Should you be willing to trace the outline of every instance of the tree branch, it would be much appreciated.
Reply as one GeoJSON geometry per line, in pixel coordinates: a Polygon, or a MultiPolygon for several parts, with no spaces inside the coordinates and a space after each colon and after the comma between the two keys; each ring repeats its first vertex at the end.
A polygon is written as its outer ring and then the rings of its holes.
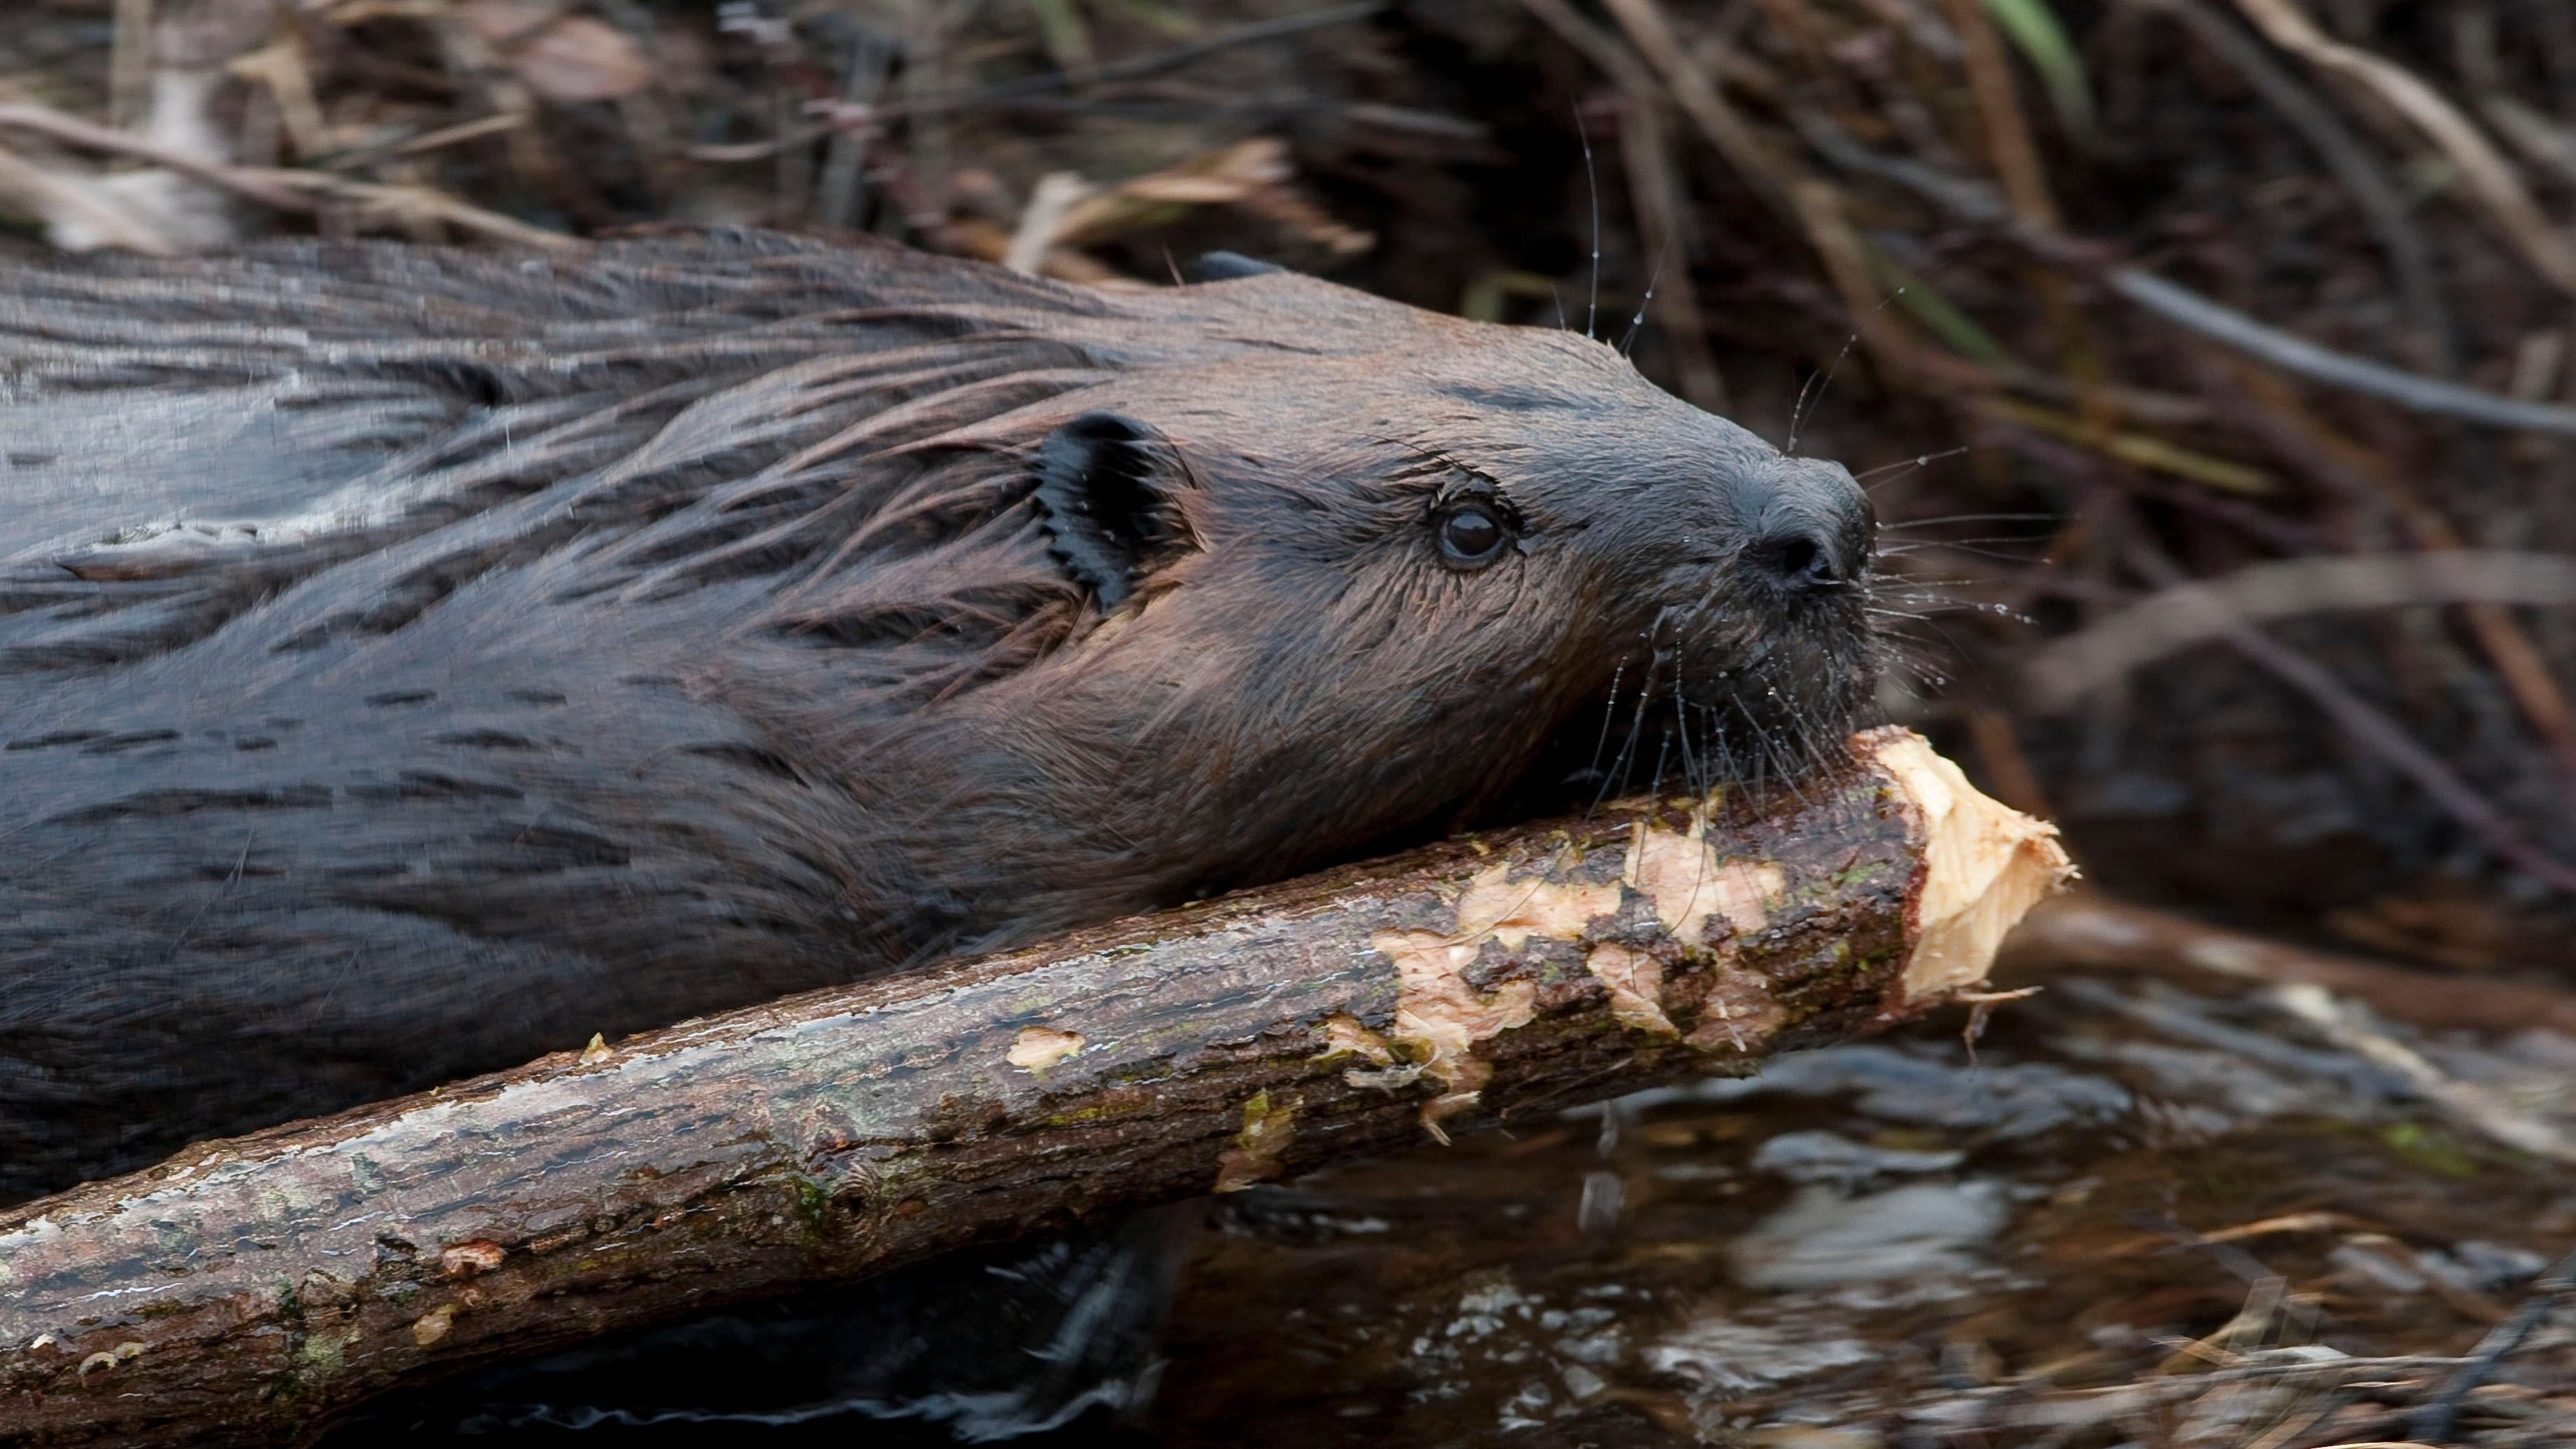
{"type": "Polygon", "coordinates": [[[1774,1050],[1836,1040],[1914,1015],[1982,979],[2001,933],[2067,873],[2051,829],[1985,799],[1917,737],[1889,729],[1858,737],[1855,768],[1732,818],[1654,803],[1463,842],[1000,956],[788,999],[338,1116],[188,1150],[163,1166],[0,1214],[0,1443],[31,1445],[293,1442],[385,1389],[766,1293],[863,1276],[971,1243],[1025,1234],[1126,1205],[1230,1189],[1526,1111],[1552,1110],[1677,1075],[1739,1068],[1774,1050]]]}

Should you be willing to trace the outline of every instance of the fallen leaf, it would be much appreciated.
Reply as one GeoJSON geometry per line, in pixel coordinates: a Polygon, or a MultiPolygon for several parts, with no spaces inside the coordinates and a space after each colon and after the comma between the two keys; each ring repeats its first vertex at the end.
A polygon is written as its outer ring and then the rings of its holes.
{"type": "Polygon", "coordinates": [[[640,92],[653,81],[654,69],[643,47],[632,37],[601,20],[577,16],[549,25],[507,57],[510,68],[542,98],[563,104],[613,100],[640,92]]]}

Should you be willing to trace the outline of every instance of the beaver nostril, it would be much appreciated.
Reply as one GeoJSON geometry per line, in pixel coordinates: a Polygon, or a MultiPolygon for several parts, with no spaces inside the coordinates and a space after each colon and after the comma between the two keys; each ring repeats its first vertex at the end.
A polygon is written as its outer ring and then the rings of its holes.
{"type": "Polygon", "coordinates": [[[1820,557],[1820,552],[1811,540],[1793,539],[1780,550],[1779,565],[1783,574],[1794,578],[1812,572],[1820,557]]]}
{"type": "Polygon", "coordinates": [[[1810,534],[1794,534],[1776,541],[1767,552],[1781,583],[1800,589],[1829,587],[1842,582],[1841,574],[1830,542],[1810,534]]]}

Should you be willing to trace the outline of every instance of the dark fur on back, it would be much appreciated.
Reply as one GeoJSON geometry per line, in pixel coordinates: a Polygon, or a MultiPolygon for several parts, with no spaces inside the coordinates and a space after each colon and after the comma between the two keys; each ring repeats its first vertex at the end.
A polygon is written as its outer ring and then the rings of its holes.
{"type": "Polygon", "coordinates": [[[223,261],[70,264],[0,277],[0,1201],[149,1160],[189,1140],[343,1106],[683,1017],[1283,874],[1478,810],[1611,701],[1727,711],[1761,747],[1803,756],[1840,734],[1869,687],[1866,508],[1839,469],[1795,461],[1655,390],[1598,343],[1427,315],[1290,274],[1112,295],[903,251],[727,237],[613,245],[572,263],[369,246],[296,245],[223,261]],[[1107,413],[1151,431],[1139,484],[1167,514],[1123,599],[1076,566],[1033,492],[1039,455],[1077,417],[1107,413]],[[1443,564],[1430,529],[1463,496],[1511,523],[1510,555],[1471,570],[1443,564]]]}

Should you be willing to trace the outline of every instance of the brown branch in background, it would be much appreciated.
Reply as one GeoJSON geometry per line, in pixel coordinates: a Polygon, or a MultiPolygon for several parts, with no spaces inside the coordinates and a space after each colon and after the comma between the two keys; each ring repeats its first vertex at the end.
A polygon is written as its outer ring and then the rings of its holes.
{"type": "Polygon", "coordinates": [[[1650,86],[1623,87],[1623,124],[1620,146],[1640,227],[1655,257],[1649,276],[1651,317],[1664,331],[1681,396],[1709,412],[1724,414],[1729,410],[1729,396],[1710,344],[1691,268],[1695,249],[1690,216],[1665,127],[1660,98],[1650,86]]]}
{"type": "Polygon", "coordinates": [[[146,108],[153,57],[155,0],[115,0],[112,13],[108,92],[110,124],[116,128],[129,129],[140,125],[146,108]]]}
{"type": "Polygon", "coordinates": [[[173,255],[179,249],[144,217],[138,215],[120,199],[85,178],[58,174],[0,148],[0,198],[15,198],[28,212],[47,219],[73,221],[105,244],[144,255],[173,255]]]}
{"type": "MultiPolygon", "coordinates": [[[[2362,749],[2380,758],[2422,789],[2438,809],[2476,836],[2493,855],[2554,889],[2576,895],[2576,868],[2544,852],[2512,821],[2388,715],[2309,658],[2274,641],[2238,618],[2223,627],[2225,643],[2256,665],[2306,697],[2362,749]]],[[[2189,576],[2136,528],[2129,527],[2123,552],[2131,568],[2164,590],[2189,583],[2189,576]]],[[[2097,588],[2078,576],[2052,582],[2033,571],[2024,572],[2038,592],[2088,596],[2097,588]]],[[[2116,496],[2099,487],[2094,491],[2106,514],[2116,518],[2124,512],[2116,496]]],[[[2019,447],[2062,451],[2065,446],[2050,439],[2026,436],[2019,447]]],[[[2082,477],[2081,464],[2070,465],[2069,472],[2082,477]]]]}
{"type": "MultiPolygon", "coordinates": [[[[2052,232],[2061,228],[2060,211],[2050,192],[2039,150],[2023,115],[2017,87],[1997,33],[1980,0],[1946,0],[1952,26],[1962,42],[1964,66],[1986,131],[1988,155],[2002,181],[2011,212],[2027,226],[2052,232]]],[[[2090,427],[2108,426],[2107,402],[2098,389],[2107,376],[2099,349],[2091,340],[2082,314],[2069,295],[2064,278],[2044,267],[2033,266],[2030,277],[2062,365],[2077,386],[2078,403],[2090,427]]]]}
{"type": "Polygon", "coordinates": [[[540,228],[471,204],[434,188],[361,182],[328,173],[302,170],[234,168],[237,175],[254,184],[271,183],[306,194],[301,210],[319,211],[332,202],[396,218],[417,216],[435,219],[487,238],[539,250],[583,250],[590,244],[580,238],[540,228]]]}
{"type": "Polygon", "coordinates": [[[2576,254],[2506,161],[2466,117],[2417,76],[2375,55],[2326,36],[2293,0],[2236,0],[2239,7],[2271,41],[2345,83],[2367,91],[2405,121],[2450,161],[2482,213],[2536,272],[2564,293],[2576,297],[2576,254]]]}
{"type": "Polygon", "coordinates": [[[2254,984],[2317,986],[2366,1003],[2386,1017],[2427,1031],[2470,1030],[2507,1033],[2536,1028],[2576,1034],[2576,992],[2549,985],[2431,972],[2310,948],[2207,924],[2180,913],[2119,901],[2087,888],[2040,906],[2015,930],[1995,973],[2006,983],[2030,972],[2083,968],[2162,973],[2180,970],[2211,973],[2254,984]]]}
{"type": "MultiPolygon", "coordinates": [[[[2429,347],[2432,370],[2449,379],[2459,376],[2466,361],[2419,228],[2373,158],[2350,136],[2334,113],[2281,68],[2266,49],[2204,0],[2161,0],[2160,8],[2173,15],[2252,86],[2308,142],[2371,223],[2392,276],[2429,347]]],[[[2335,456],[2320,478],[2343,494],[2347,505],[2364,514],[2396,513],[2400,526],[2420,548],[2456,552],[2466,545],[2446,516],[2372,450],[2344,446],[2279,377],[2238,368],[2260,431],[2277,436],[2276,414],[2319,447],[2293,445],[2280,451],[2295,466],[2312,466],[2320,450],[2335,456]]],[[[2562,791],[2576,798],[2576,713],[2529,634],[2498,601],[2472,594],[2460,596],[2459,616],[2548,755],[2562,791]]],[[[2454,445],[2458,470],[2473,487],[2494,488],[2496,464],[2488,439],[2465,435],[2454,445]]],[[[2472,85],[2502,97],[2500,86],[2476,82],[2472,85]]],[[[2462,10],[2461,19],[2485,13],[2462,10]]]]}
{"type": "Polygon", "coordinates": [[[231,60],[225,68],[234,76],[263,88],[272,102],[287,143],[299,158],[309,159],[329,149],[328,124],[314,90],[310,69],[305,62],[300,32],[289,32],[267,45],[231,60]]]}
{"type": "Polygon", "coordinates": [[[1690,55],[1655,0],[1605,0],[1605,6],[1640,56],[1660,76],[1678,106],[1711,145],[1776,213],[1794,220],[1780,166],[1765,143],[1725,99],[1715,83],[1693,66],[1690,55]]]}
{"type": "Polygon", "coordinates": [[[503,113],[485,116],[428,131],[402,139],[342,152],[331,156],[325,164],[332,170],[345,171],[360,168],[387,160],[421,155],[473,140],[518,129],[529,122],[524,115],[503,113]]]}
{"type": "Polygon", "coordinates": [[[1692,272],[1693,248],[1687,200],[1664,127],[1664,92],[1633,52],[1618,38],[1579,15],[1566,0],[1523,0],[1524,6],[1570,48],[1577,50],[1618,87],[1622,106],[1620,146],[1640,226],[1662,264],[1652,282],[1656,293],[1651,314],[1668,338],[1681,394],[1696,405],[1719,414],[1727,410],[1727,392],[1709,343],[1692,272]]]}
{"type": "Polygon", "coordinates": [[[2220,576],[2193,579],[2149,595],[2135,605],[2036,649],[2024,663],[2022,677],[2032,690],[2031,704],[2042,710],[2065,709],[2079,697],[2160,659],[2227,637],[2232,628],[2321,613],[2460,603],[2564,608],[2576,604],[2576,558],[2552,554],[2464,550],[2446,552],[2304,557],[2245,566],[2220,576]]]}
{"type": "Polygon", "coordinates": [[[2480,107],[2492,126],[2528,160],[2554,174],[2560,184],[2576,183],[2576,131],[2504,93],[2488,97],[2480,107]]]}
{"type": "Polygon", "coordinates": [[[248,200],[280,210],[307,210],[308,200],[293,188],[265,183],[254,172],[152,142],[146,138],[109,128],[34,103],[0,104],[0,129],[22,130],[79,148],[139,160],[230,191],[248,200]]]}
{"type": "Polygon", "coordinates": [[[2429,250],[2405,203],[2370,152],[2353,137],[2335,113],[2274,60],[2271,52],[2205,0],[2150,0],[2156,9],[2172,16],[2258,94],[2314,151],[2371,227],[2395,287],[2432,350],[2431,362],[2442,375],[2455,375],[2461,365],[2457,333],[2437,283],[2429,250]]]}
{"type": "MultiPolygon", "coordinates": [[[[827,228],[844,229],[854,226],[864,199],[865,183],[862,168],[871,140],[868,128],[836,128],[826,144],[824,160],[815,185],[812,219],[827,228]]],[[[875,100],[896,66],[898,55],[862,26],[855,42],[845,47],[846,67],[835,104],[863,112],[875,100]]]]}
{"type": "MultiPolygon", "coordinates": [[[[1790,201],[1808,239],[1824,263],[1827,276],[1843,300],[1852,329],[1889,383],[1919,391],[1931,390],[1944,375],[1954,383],[1968,380],[1961,373],[1982,374],[1973,365],[1918,345],[1879,298],[1862,245],[1844,215],[1840,192],[1830,182],[1804,177],[1789,184],[1790,201]]],[[[1796,420],[1792,418],[1792,443],[1796,420]]]]}
{"type": "MultiPolygon", "coordinates": [[[[2498,854],[2558,890],[2576,894],[2576,868],[2540,852],[2520,829],[2465,784],[2451,769],[2312,660],[2252,631],[2230,634],[2229,643],[2311,697],[2444,804],[2495,848],[2498,854]]],[[[2494,617],[2499,605],[2472,602],[2462,607],[2494,617]]],[[[2532,671],[2543,667],[2536,653],[2524,661],[2532,671]]]]}
{"type": "Polygon", "coordinates": [[[2059,437],[2133,466],[2183,478],[2218,493],[2255,498],[2276,497],[2280,491],[2277,481],[2264,470],[2206,454],[2146,433],[2089,425],[2079,417],[1997,396],[1981,400],[1980,411],[2015,425],[2059,437]]]}
{"type": "MultiPolygon", "coordinates": [[[[78,147],[142,159],[275,209],[311,213],[335,202],[394,217],[427,216],[492,239],[539,249],[577,248],[586,245],[577,238],[524,223],[425,186],[402,186],[365,182],[332,173],[288,168],[258,168],[229,165],[177,152],[33,104],[0,105],[0,128],[26,129],[78,147]]],[[[93,219],[91,224],[111,223],[115,245],[158,255],[171,249],[135,223],[116,217],[93,219]]],[[[19,178],[18,168],[35,169],[0,152],[0,183],[19,178]]],[[[46,194],[61,195],[59,183],[46,194]]]]}
{"type": "MultiPolygon", "coordinates": [[[[2468,545],[2445,516],[2380,455],[2345,436],[2304,404],[2292,387],[2276,376],[2242,366],[2230,369],[2239,410],[2281,457],[2292,460],[2358,510],[2390,512],[2404,535],[2428,553],[2461,553],[2468,545]]],[[[2543,656],[2500,600],[2464,594],[2459,605],[2463,621],[2554,764],[2562,789],[2576,793],[2576,715],[2543,656]]]]}
{"type": "Polygon", "coordinates": [[[0,1214],[0,1442],[58,1446],[270,1443],[311,1435],[337,1411],[401,1384],[764,1294],[861,1277],[925,1256],[1135,1204],[1222,1190],[1385,1151],[1542,1101],[1554,1108],[1873,1029],[1919,1014],[1982,980],[2002,934],[2068,873],[2050,828],[1988,800],[1916,736],[1891,728],[1856,737],[1854,765],[1747,815],[1647,802],[1558,826],[1531,826],[1022,951],[793,998],[311,1123],[187,1150],[163,1166],[0,1214]]]}
{"type": "MultiPolygon", "coordinates": [[[[2477,836],[2496,856],[2556,890],[2576,895],[2576,868],[2542,851],[2506,816],[2396,722],[2310,658],[2280,644],[2239,620],[2224,629],[2228,644],[2270,674],[2307,697],[2355,741],[2406,775],[2447,813],[2477,836]]],[[[2133,566],[2163,589],[2185,582],[2181,569],[2134,531],[2128,553],[2133,566]]]]}
{"type": "Polygon", "coordinates": [[[1868,148],[1820,115],[1794,112],[1792,119],[1810,146],[1839,168],[1893,182],[1959,220],[1991,226],[2043,259],[2098,282],[2126,300],[2168,322],[2308,381],[2378,398],[2420,412],[2496,427],[2576,437],[2576,407],[2524,401],[2335,351],[2259,321],[2137,267],[2119,264],[2101,246],[2018,222],[1987,186],[1899,157],[1882,155],[1868,148]]]}

